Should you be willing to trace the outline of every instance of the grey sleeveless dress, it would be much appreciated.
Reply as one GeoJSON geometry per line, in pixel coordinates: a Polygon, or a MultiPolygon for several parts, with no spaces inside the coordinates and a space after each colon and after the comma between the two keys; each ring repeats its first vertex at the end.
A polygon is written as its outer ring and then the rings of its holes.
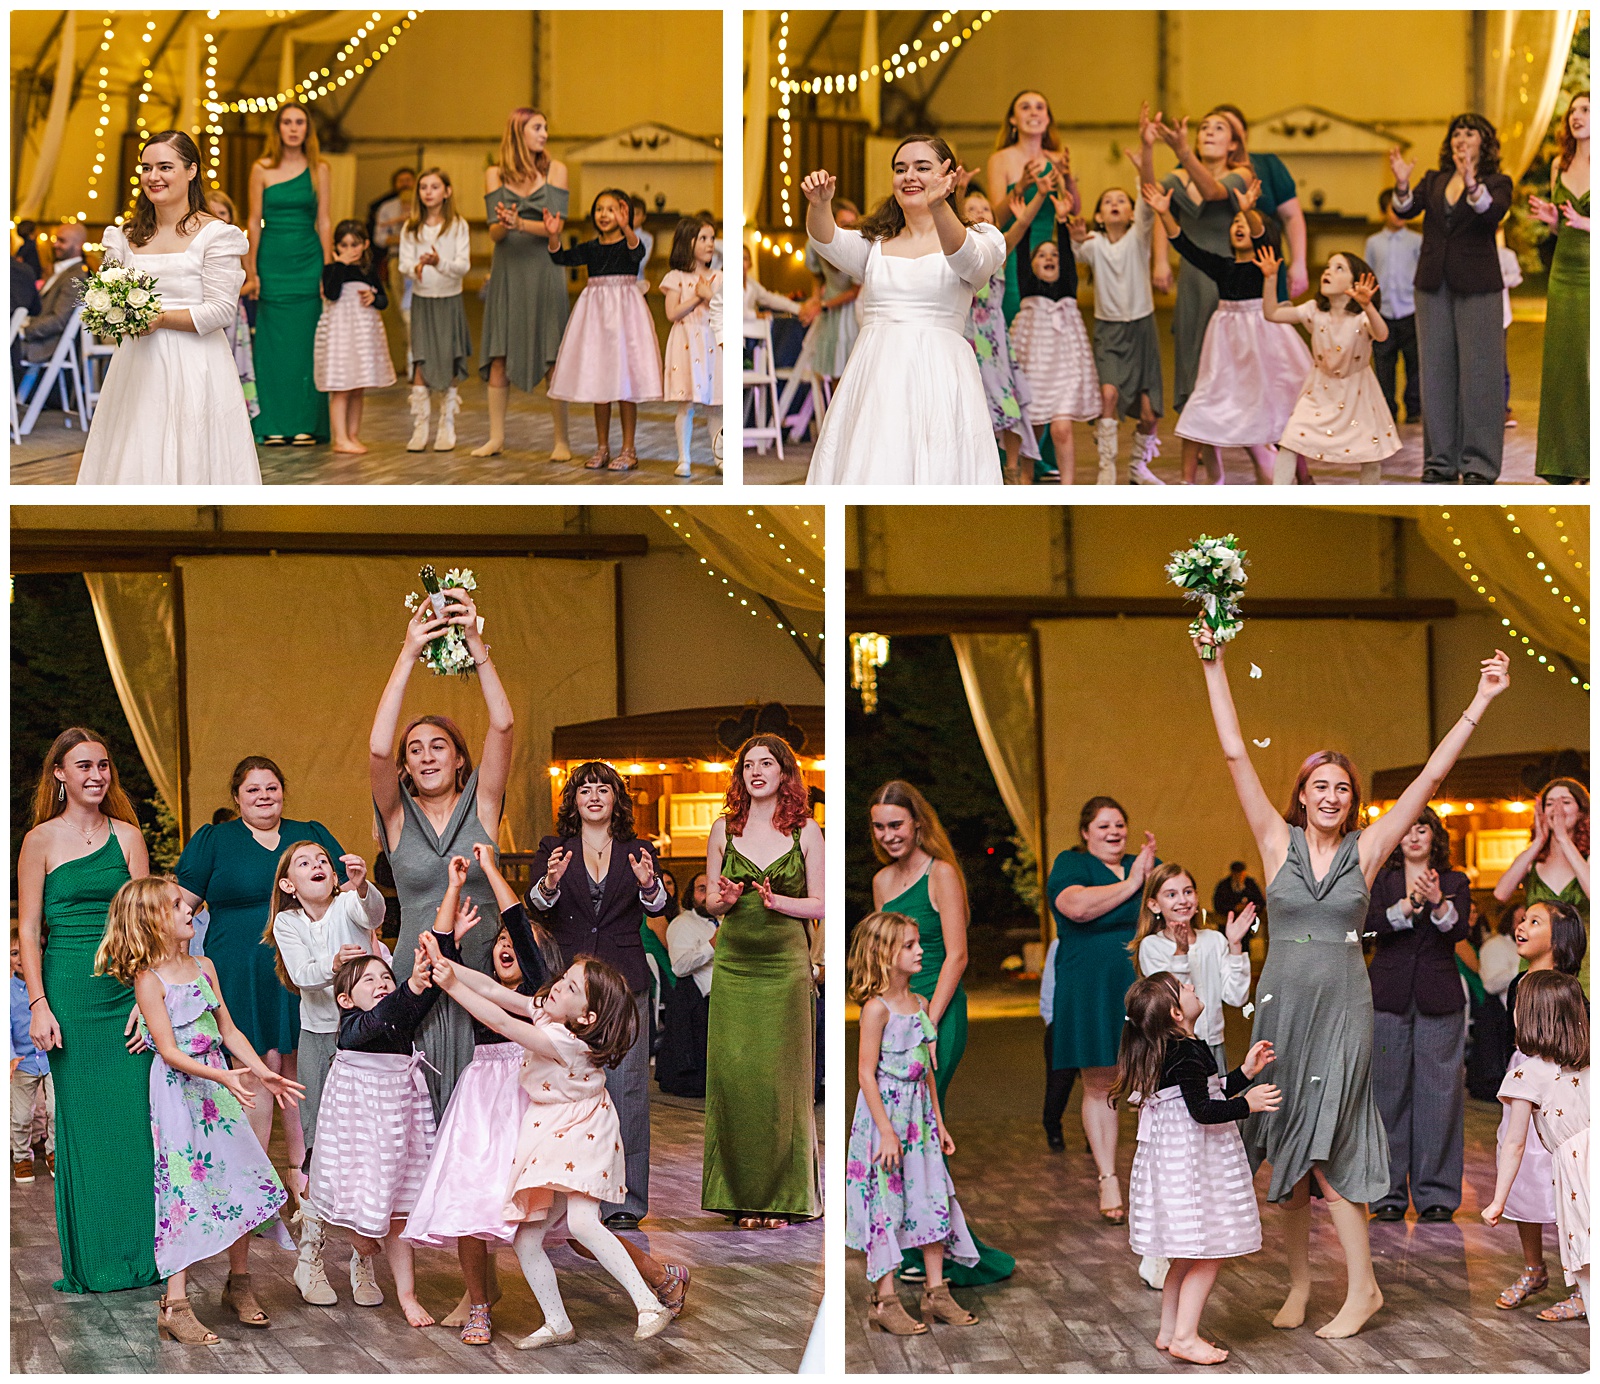
{"type": "MultiPolygon", "coordinates": [[[[482,920],[466,936],[462,945],[463,962],[480,971],[492,972],[491,951],[500,913],[490,885],[471,855],[474,842],[496,845],[479,820],[476,807],[478,771],[473,770],[442,836],[436,834],[411,792],[400,786],[403,819],[398,842],[389,842],[380,813],[377,825],[389,857],[401,908],[401,920],[393,970],[402,984],[412,973],[415,949],[422,932],[430,929],[446,889],[449,860],[458,854],[470,863],[463,896],[477,905],[482,920]]],[[[475,1045],[470,1015],[447,996],[439,1002],[417,1032],[416,1045],[427,1057],[424,1072],[437,1121],[441,1117],[459,1076],[472,1059],[475,1045]]]]}
{"type": "Polygon", "coordinates": [[[1361,942],[1370,896],[1358,859],[1359,831],[1345,835],[1324,878],[1315,880],[1303,829],[1292,826],[1287,860],[1267,888],[1268,952],[1256,989],[1253,1041],[1270,1040],[1278,1057],[1256,1080],[1278,1085],[1284,1098],[1278,1111],[1252,1113],[1242,1132],[1253,1171],[1264,1161],[1272,1165],[1268,1200],[1285,1201],[1317,1162],[1335,1191],[1352,1202],[1367,1203],[1385,1194],[1389,1188],[1388,1140],[1371,1090],[1373,1003],[1361,942]]]}

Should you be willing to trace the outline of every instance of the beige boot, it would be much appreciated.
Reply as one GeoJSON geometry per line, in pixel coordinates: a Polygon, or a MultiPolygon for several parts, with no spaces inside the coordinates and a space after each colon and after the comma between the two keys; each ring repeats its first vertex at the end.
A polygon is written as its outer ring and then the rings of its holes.
{"type": "Polygon", "coordinates": [[[1114,418],[1101,418],[1094,421],[1094,428],[1098,462],[1097,485],[1115,485],[1117,481],[1118,421],[1114,418]]]}
{"type": "Polygon", "coordinates": [[[487,389],[490,430],[489,438],[482,446],[472,449],[470,455],[477,457],[487,457],[499,454],[503,450],[505,439],[505,427],[510,387],[488,385],[487,389]]]}
{"type": "Polygon", "coordinates": [[[322,1223],[310,1214],[303,1203],[299,1217],[301,1233],[297,1263],[293,1273],[293,1280],[304,1301],[312,1305],[329,1306],[337,1304],[337,1295],[327,1277],[322,1257],[324,1232],[322,1223]]]}
{"type": "Polygon", "coordinates": [[[460,409],[460,397],[457,387],[451,384],[441,406],[439,424],[434,446],[434,451],[450,451],[456,446],[455,419],[460,409]]]}
{"type": "Polygon", "coordinates": [[[1160,452],[1159,434],[1152,432],[1147,434],[1136,430],[1133,435],[1129,469],[1129,481],[1134,484],[1159,486],[1166,484],[1150,470],[1150,463],[1160,452]]]}
{"type": "Polygon", "coordinates": [[[414,425],[413,432],[407,444],[407,450],[412,453],[426,449],[430,422],[431,404],[430,392],[425,385],[412,385],[409,395],[410,412],[414,425]]]}
{"type": "Polygon", "coordinates": [[[195,1316],[188,1298],[170,1298],[163,1296],[158,1301],[158,1339],[172,1340],[181,1344],[214,1345],[220,1344],[220,1337],[203,1326],[195,1316]]]}

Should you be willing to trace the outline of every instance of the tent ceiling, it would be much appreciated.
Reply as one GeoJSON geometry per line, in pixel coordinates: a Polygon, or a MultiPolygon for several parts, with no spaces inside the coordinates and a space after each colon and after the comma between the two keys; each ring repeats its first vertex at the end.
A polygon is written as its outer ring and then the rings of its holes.
{"type": "MultiPolygon", "coordinates": [[[[737,720],[748,710],[744,704],[683,709],[645,715],[627,716],[556,727],[552,738],[552,758],[563,760],[632,758],[642,760],[679,759],[718,759],[728,752],[719,742],[718,727],[725,720],[737,720]]],[[[806,734],[804,752],[815,757],[823,753],[825,741],[825,719],[823,706],[789,704],[785,704],[790,720],[806,734]]]]}

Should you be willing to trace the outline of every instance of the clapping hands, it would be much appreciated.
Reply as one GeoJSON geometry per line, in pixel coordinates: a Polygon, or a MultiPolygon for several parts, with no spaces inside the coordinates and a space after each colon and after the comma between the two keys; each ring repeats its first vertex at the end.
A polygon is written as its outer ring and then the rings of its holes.
{"type": "Polygon", "coordinates": [[[1397,147],[1392,147],[1388,155],[1389,163],[1397,187],[1409,188],[1415,168],[1415,161],[1406,161],[1403,151],[1397,147]]]}
{"type": "Polygon", "coordinates": [[[1230,945],[1241,944],[1252,928],[1256,915],[1254,901],[1247,903],[1237,914],[1229,913],[1224,929],[1226,940],[1230,945]]]}

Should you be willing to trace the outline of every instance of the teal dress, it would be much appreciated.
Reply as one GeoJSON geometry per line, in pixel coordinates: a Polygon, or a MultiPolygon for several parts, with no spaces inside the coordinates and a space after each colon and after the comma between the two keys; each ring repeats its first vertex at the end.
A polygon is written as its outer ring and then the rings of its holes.
{"type": "Polygon", "coordinates": [[[261,845],[241,818],[202,827],[186,845],[175,870],[179,885],[204,900],[211,916],[204,942],[205,956],[213,962],[228,1011],[257,1052],[295,1052],[299,1037],[299,999],[277,979],[274,949],[263,942],[275,872],[282,853],[297,842],[312,841],[325,848],[342,883],[344,879],[340,845],[322,823],[281,820],[276,850],[261,845]]]}
{"type": "Polygon", "coordinates": [[[55,1197],[62,1276],[53,1287],[69,1293],[108,1292],[159,1283],[155,1260],[155,1166],[149,1102],[150,1053],[128,1054],[124,1030],[134,1003],[133,990],[113,978],[94,975],[95,955],[104,935],[110,900],[131,875],[114,833],[97,851],[56,867],[44,879],[43,912],[46,935],[42,960],[43,990],[61,1030],[62,1046],[48,1053],[56,1095],[55,1197]]]}
{"type": "Polygon", "coordinates": [[[254,348],[259,413],[251,420],[255,438],[307,434],[326,442],[330,435],[327,396],[316,389],[313,374],[315,336],[322,309],[320,288],[324,259],[317,227],[318,197],[311,169],[264,189],[255,268],[260,282],[254,348]]]}
{"type": "MultiPolygon", "coordinates": [[[[1590,336],[1589,311],[1590,232],[1559,221],[1556,233],[1556,248],[1549,272],[1536,467],[1536,474],[1557,483],[1590,478],[1590,336]]],[[[1552,198],[1557,208],[1569,204],[1586,218],[1590,213],[1590,193],[1577,197],[1559,180],[1552,198]]]]}
{"type": "Polygon", "coordinates": [[[1141,896],[1139,890],[1106,914],[1086,922],[1071,922],[1056,909],[1055,900],[1067,886],[1096,887],[1121,883],[1137,858],[1134,854],[1122,857],[1122,880],[1098,858],[1083,850],[1068,850],[1057,856],[1045,887],[1060,940],[1056,955],[1052,1066],[1055,1070],[1114,1067],[1117,1062],[1126,993],[1137,977],[1128,948],[1136,928],[1141,896]]]}
{"type": "MultiPolygon", "coordinates": [[[[908,890],[885,903],[883,911],[903,914],[917,923],[923,954],[922,968],[909,984],[913,992],[931,1001],[946,955],[941,919],[931,899],[928,880],[932,864],[908,890]]],[[[935,1049],[936,1063],[935,1081],[941,1110],[947,1113],[946,1094],[966,1048],[968,1032],[968,1007],[965,987],[959,984],[938,1025],[935,1049]]],[[[995,1283],[1011,1276],[1015,1269],[1015,1257],[982,1243],[975,1232],[971,1235],[979,1257],[976,1265],[966,1266],[947,1259],[945,1270],[946,1279],[957,1288],[995,1283]]],[[[923,1274],[922,1250],[914,1247],[903,1256],[902,1275],[909,1269],[915,1277],[923,1274]]]]}

